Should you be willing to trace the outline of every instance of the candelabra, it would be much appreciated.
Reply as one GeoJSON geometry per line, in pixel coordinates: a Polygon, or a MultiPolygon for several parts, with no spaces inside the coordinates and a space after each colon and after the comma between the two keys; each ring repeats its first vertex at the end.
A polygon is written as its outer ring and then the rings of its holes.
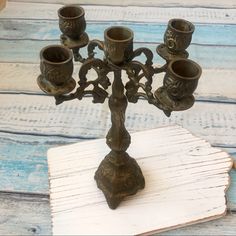
{"type": "Polygon", "coordinates": [[[125,113],[128,102],[136,103],[139,98],[144,98],[151,104],[162,110],[169,117],[172,111],[179,111],[189,109],[194,103],[193,93],[197,86],[201,73],[201,67],[193,61],[188,59],[186,48],[190,45],[194,27],[192,23],[183,19],[170,19],[164,35],[164,43],[157,46],[157,52],[166,62],[162,67],[153,66],[153,54],[151,50],[144,47],[133,50],[133,32],[129,28],[118,26],[107,28],[104,33],[104,41],[96,40],[90,41],[85,31],[86,25],[84,9],[80,6],[70,5],[58,9],[59,26],[62,33],[61,38],[62,45],[53,45],[43,48],[40,53],[40,65],[41,73],[37,80],[39,87],[45,92],[55,97],[56,105],[68,100],[77,99],[81,100],[85,95],[92,95],[94,103],[103,103],[109,97],[109,106],[111,113],[111,127],[106,137],[106,142],[111,151],[102,161],[95,174],[97,185],[103,192],[110,208],[115,209],[125,197],[134,194],[145,186],[145,181],[142,172],[135,159],[131,158],[126,151],[131,141],[130,135],[125,127],[125,113]],[[153,75],[164,72],[163,86],[152,92],[153,75]],[[72,77],[73,69],[73,59],[82,63],[79,72],[78,89],[75,89],[76,83],[72,77]],[[88,55],[85,59],[80,53],[80,49],[87,46],[88,55]],[[95,57],[95,49],[103,51],[104,55],[102,59],[95,57]],[[91,69],[96,72],[96,78],[87,78],[87,74],[91,69]],[[144,64],[134,59],[142,54],[146,57],[144,64]],[[122,70],[128,74],[128,82],[122,81],[122,70]],[[110,97],[106,90],[112,85],[112,93],[110,97]],[[114,75],[112,80],[108,75],[111,71],[114,75]]]}

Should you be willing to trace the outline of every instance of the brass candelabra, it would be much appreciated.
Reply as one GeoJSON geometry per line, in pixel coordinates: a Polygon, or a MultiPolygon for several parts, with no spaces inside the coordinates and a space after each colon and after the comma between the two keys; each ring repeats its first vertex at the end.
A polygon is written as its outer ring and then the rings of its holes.
{"type": "Polygon", "coordinates": [[[201,73],[201,67],[193,61],[188,59],[186,48],[190,45],[194,27],[192,23],[182,19],[171,19],[164,35],[164,43],[157,46],[157,53],[167,62],[161,67],[153,67],[153,55],[152,51],[144,47],[133,50],[133,31],[125,27],[116,26],[106,29],[104,33],[104,41],[94,40],[89,41],[88,35],[85,33],[86,25],[84,9],[80,6],[70,5],[58,9],[59,25],[62,32],[61,43],[65,46],[53,45],[43,48],[40,53],[40,65],[41,73],[37,80],[39,87],[45,92],[54,96],[57,105],[69,100],[76,99],[80,100],[87,95],[92,95],[94,103],[104,103],[105,99],[109,97],[109,104],[112,125],[106,137],[106,142],[112,151],[102,160],[95,174],[97,185],[103,192],[110,208],[115,209],[125,197],[134,194],[145,186],[145,181],[142,172],[135,159],[131,158],[126,151],[130,144],[130,135],[125,127],[125,113],[128,102],[136,103],[140,97],[144,98],[151,104],[162,110],[169,117],[172,111],[179,111],[189,109],[194,103],[193,93],[197,86],[201,73]],[[163,86],[152,92],[153,75],[164,72],[163,86]],[[76,86],[76,81],[72,78],[73,68],[73,59],[82,63],[79,72],[78,88],[73,92],[76,86]],[[95,58],[95,47],[104,52],[104,58],[95,58]],[[80,49],[87,46],[88,55],[85,59],[80,53],[80,49]],[[121,75],[122,69],[126,72],[129,80],[125,85],[121,75]],[[143,53],[146,59],[145,64],[134,59],[143,53]],[[87,78],[87,73],[93,69],[96,73],[96,78],[87,78]],[[107,88],[112,85],[112,95],[108,96],[107,88]],[[110,72],[114,73],[113,80],[107,76],[110,72]],[[141,81],[144,77],[145,83],[141,81]]]}

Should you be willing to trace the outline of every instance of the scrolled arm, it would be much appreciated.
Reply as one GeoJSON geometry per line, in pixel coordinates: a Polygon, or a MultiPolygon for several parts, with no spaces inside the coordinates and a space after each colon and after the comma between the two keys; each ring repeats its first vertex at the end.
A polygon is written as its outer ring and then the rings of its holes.
{"type": "Polygon", "coordinates": [[[131,57],[131,61],[132,60],[136,57],[140,56],[142,53],[146,56],[146,60],[145,65],[147,66],[151,66],[153,63],[153,54],[151,50],[147,48],[143,47],[139,48],[133,51],[133,53],[131,57]]]}
{"type": "Polygon", "coordinates": [[[93,58],[95,54],[94,50],[97,46],[100,50],[104,51],[104,43],[102,41],[98,40],[91,40],[88,44],[87,48],[88,54],[88,58],[93,58]]]}

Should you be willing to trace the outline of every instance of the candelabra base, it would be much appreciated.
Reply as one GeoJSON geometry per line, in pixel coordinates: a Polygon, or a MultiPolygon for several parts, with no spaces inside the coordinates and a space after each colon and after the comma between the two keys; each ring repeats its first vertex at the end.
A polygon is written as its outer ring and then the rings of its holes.
{"type": "Polygon", "coordinates": [[[131,158],[126,152],[119,152],[111,151],[104,159],[101,163],[96,172],[94,177],[97,183],[98,188],[102,190],[104,194],[108,204],[111,209],[115,209],[125,197],[136,194],[138,190],[145,188],[145,181],[142,172],[135,159],[131,158]]]}

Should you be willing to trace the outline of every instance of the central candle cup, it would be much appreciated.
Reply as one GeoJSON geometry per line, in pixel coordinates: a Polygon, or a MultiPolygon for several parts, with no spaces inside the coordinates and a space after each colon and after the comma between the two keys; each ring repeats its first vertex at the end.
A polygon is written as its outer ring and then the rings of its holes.
{"type": "Polygon", "coordinates": [[[104,35],[105,54],[106,58],[116,65],[122,64],[130,61],[131,56],[133,51],[133,31],[128,28],[124,27],[116,26],[115,27],[111,27],[105,30],[104,35]]]}

